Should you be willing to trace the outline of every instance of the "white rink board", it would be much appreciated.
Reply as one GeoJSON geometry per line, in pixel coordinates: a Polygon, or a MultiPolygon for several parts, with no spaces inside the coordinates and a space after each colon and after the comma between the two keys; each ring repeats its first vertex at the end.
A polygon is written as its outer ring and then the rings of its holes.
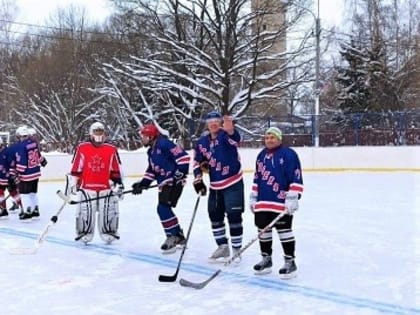
{"type": "MultiPolygon", "coordinates": [[[[420,146],[405,146],[397,147],[388,146],[384,147],[332,147],[324,148],[298,147],[294,148],[299,155],[304,171],[336,171],[347,170],[382,171],[420,171],[420,146]]],[[[41,180],[62,180],[65,174],[69,172],[71,163],[72,155],[50,152],[52,153],[44,153],[48,161],[48,165],[42,169],[42,176],[41,180]]],[[[145,149],[130,152],[124,151],[120,151],[120,155],[122,162],[124,173],[126,177],[140,177],[144,172],[147,166],[147,158],[145,149]]],[[[240,149],[240,153],[244,172],[253,172],[256,157],[260,149],[240,149]]],[[[189,155],[193,156],[191,150],[189,155]]]]}

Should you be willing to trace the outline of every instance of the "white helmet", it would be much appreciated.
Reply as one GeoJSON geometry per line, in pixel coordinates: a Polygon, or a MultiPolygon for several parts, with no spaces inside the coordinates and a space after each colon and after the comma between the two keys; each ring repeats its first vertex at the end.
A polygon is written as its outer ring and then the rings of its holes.
{"type": "Polygon", "coordinates": [[[28,135],[33,136],[37,134],[36,130],[33,128],[28,128],[28,135]]]}
{"type": "Polygon", "coordinates": [[[102,123],[98,122],[96,122],[91,125],[89,130],[89,134],[93,142],[94,141],[96,143],[103,143],[105,140],[105,127],[102,123]],[[103,131],[101,132],[97,133],[99,132],[97,131],[103,131]]]}
{"type": "Polygon", "coordinates": [[[29,135],[29,131],[27,126],[21,126],[17,128],[16,132],[16,136],[20,137],[24,136],[28,136],[29,135]]]}

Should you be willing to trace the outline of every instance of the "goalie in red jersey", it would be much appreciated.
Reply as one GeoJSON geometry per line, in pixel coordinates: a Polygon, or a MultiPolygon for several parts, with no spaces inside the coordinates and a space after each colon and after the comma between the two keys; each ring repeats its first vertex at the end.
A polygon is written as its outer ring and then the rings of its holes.
{"type": "Polygon", "coordinates": [[[120,238],[118,232],[119,210],[118,203],[119,199],[122,199],[124,187],[122,181],[121,168],[121,164],[117,149],[114,145],[105,142],[106,137],[104,124],[96,122],[91,125],[89,130],[90,140],[85,142],[80,143],[77,147],[72,160],[71,172],[73,184],[69,189],[72,193],[76,193],[80,201],[85,201],[78,204],[76,216],[76,241],[81,241],[85,243],[91,242],[94,236],[95,223],[96,219],[96,212],[98,212],[98,229],[100,237],[108,244],[115,240],[120,238]],[[114,188],[111,190],[111,183],[114,188]]]}

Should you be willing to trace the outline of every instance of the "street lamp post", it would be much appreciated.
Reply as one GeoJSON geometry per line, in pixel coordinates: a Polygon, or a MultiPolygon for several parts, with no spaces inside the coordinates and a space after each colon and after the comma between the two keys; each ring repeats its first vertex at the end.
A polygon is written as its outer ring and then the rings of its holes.
{"type": "Polygon", "coordinates": [[[315,37],[316,45],[315,43],[316,48],[315,65],[315,75],[314,94],[315,96],[313,124],[314,136],[313,143],[315,147],[319,147],[319,123],[320,101],[320,57],[320,42],[321,24],[319,16],[320,9],[319,4],[319,0],[317,2],[317,15],[311,10],[307,8],[293,2],[293,4],[306,11],[310,13],[314,19],[315,23],[315,37]]]}
{"type": "Polygon", "coordinates": [[[315,132],[314,139],[314,146],[317,147],[319,146],[319,115],[320,107],[319,109],[320,95],[320,81],[319,77],[320,57],[320,35],[321,29],[320,29],[319,6],[319,0],[318,1],[318,8],[317,12],[318,14],[316,18],[314,14],[315,20],[316,43],[316,55],[315,78],[315,113],[314,122],[315,126],[314,134],[315,132]]]}

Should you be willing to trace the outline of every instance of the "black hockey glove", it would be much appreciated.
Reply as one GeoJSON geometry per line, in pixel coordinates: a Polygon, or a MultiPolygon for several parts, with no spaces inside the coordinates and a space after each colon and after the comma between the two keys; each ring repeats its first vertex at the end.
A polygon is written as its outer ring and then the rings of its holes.
{"type": "Polygon", "coordinates": [[[143,190],[148,188],[148,186],[145,186],[142,181],[139,181],[132,184],[132,194],[136,195],[141,194],[143,190]]]}
{"type": "Polygon", "coordinates": [[[40,165],[43,167],[45,167],[46,166],[48,162],[45,157],[41,157],[40,161],[40,165]]]}
{"type": "Polygon", "coordinates": [[[16,190],[18,185],[20,181],[18,176],[16,175],[10,175],[8,179],[8,183],[9,189],[13,191],[14,190],[16,190]]]}
{"type": "Polygon", "coordinates": [[[202,194],[200,195],[205,196],[207,192],[207,188],[202,179],[200,178],[199,178],[195,180],[193,184],[195,190],[197,194],[202,194]]]}

